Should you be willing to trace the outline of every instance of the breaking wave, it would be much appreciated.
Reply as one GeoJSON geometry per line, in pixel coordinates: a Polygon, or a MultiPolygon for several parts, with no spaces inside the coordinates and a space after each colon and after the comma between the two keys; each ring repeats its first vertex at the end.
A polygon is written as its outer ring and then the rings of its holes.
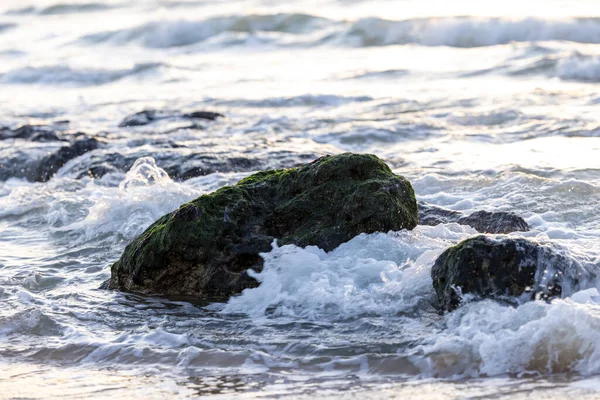
{"type": "Polygon", "coordinates": [[[516,77],[523,76],[533,76],[538,75],[558,78],[562,80],[585,82],[600,82],[600,56],[594,55],[587,55],[575,52],[564,54],[555,54],[538,57],[524,63],[520,60],[512,60],[492,68],[470,72],[462,75],[465,77],[478,76],[488,74],[498,73],[516,77]]]}
{"type": "Polygon", "coordinates": [[[150,48],[164,48],[185,46],[204,41],[224,33],[241,33],[274,32],[294,34],[306,33],[326,27],[334,22],[327,19],[304,14],[276,14],[272,15],[257,15],[222,17],[198,21],[182,20],[167,20],[150,22],[133,28],[114,31],[102,32],[84,36],[81,40],[85,43],[93,44],[106,42],[119,45],[135,42],[150,48]]]}
{"type": "MultiPolygon", "coordinates": [[[[290,42],[314,46],[328,44],[360,47],[417,44],[427,46],[446,46],[464,48],[490,46],[515,42],[564,41],[583,43],[600,43],[600,20],[596,18],[583,18],[556,20],[533,18],[517,19],[466,17],[427,18],[400,20],[387,20],[379,18],[365,18],[354,21],[334,20],[306,14],[292,13],[221,17],[195,21],[191,20],[167,20],[153,21],[133,28],[89,34],[81,38],[82,42],[91,44],[106,43],[122,45],[134,42],[150,48],[165,48],[191,45],[228,33],[251,35],[278,33],[298,36],[311,34],[307,37],[290,42]]],[[[230,44],[240,43],[229,39],[230,44]]]]}
{"type": "Polygon", "coordinates": [[[115,8],[111,5],[99,2],[92,2],[88,3],[59,3],[42,7],[37,7],[31,6],[10,10],[5,14],[10,15],[27,15],[31,14],[46,15],[58,15],[101,11],[115,8]]]}

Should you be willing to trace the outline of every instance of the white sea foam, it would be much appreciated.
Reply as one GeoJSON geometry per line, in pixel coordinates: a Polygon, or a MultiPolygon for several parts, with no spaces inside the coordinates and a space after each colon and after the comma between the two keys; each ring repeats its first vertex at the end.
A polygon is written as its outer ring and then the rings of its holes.
{"type": "Polygon", "coordinates": [[[570,299],[554,301],[550,304],[540,301],[527,303],[515,308],[488,301],[468,304],[447,316],[446,321],[447,328],[431,339],[433,343],[421,347],[417,350],[423,354],[414,359],[425,375],[449,377],[538,373],[542,374],[576,372],[587,375],[600,373],[600,303],[589,304],[588,299],[597,298],[597,289],[592,289],[574,295],[577,302],[570,299]],[[587,304],[583,307],[580,303],[584,296],[587,304]]]}
{"type": "Polygon", "coordinates": [[[473,230],[454,224],[445,226],[429,227],[419,227],[413,232],[362,234],[328,253],[313,246],[302,248],[293,245],[275,246],[271,252],[262,254],[265,261],[263,272],[252,274],[261,284],[258,288],[245,290],[240,296],[232,298],[223,309],[224,313],[244,313],[256,318],[268,315],[284,315],[306,318],[311,320],[352,318],[367,314],[388,315],[411,311],[423,306],[427,307],[433,293],[430,275],[430,268],[437,255],[448,245],[449,241],[467,237],[473,230]]]}
{"type": "MultiPolygon", "coordinates": [[[[129,240],[138,235],[153,222],[163,215],[175,209],[180,205],[200,195],[202,192],[185,184],[173,182],[165,171],[158,167],[153,157],[143,157],[137,161],[117,188],[107,188],[96,185],[93,181],[88,183],[85,191],[87,195],[84,205],[87,209],[87,215],[84,219],[69,223],[56,229],[57,232],[83,232],[86,241],[98,235],[111,234],[118,234],[129,240]]],[[[61,215],[61,208],[52,211],[61,215]]]]}

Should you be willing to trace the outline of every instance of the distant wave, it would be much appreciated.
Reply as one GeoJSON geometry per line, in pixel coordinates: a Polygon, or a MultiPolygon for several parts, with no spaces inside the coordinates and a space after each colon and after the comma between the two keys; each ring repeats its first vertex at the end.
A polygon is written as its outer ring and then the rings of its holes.
{"type": "Polygon", "coordinates": [[[1,33],[5,31],[15,27],[16,25],[17,24],[7,23],[5,24],[0,24],[0,33],[1,33]]]}
{"type": "Polygon", "coordinates": [[[89,3],[59,3],[43,7],[36,7],[30,6],[18,9],[9,10],[6,14],[9,15],[25,15],[29,14],[48,15],[56,15],[100,11],[114,8],[114,6],[99,2],[91,2],[89,3]]]}
{"type": "Polygon", "coordinates": [[[533,18],[514,20],[495,18],[454,17],[450,18],[432,18],[414,19],[402,21],[392,21],[375,18],[362,19],[352,24],[351,28],[345,33],[345,39],[350,40],[357,46],[381,46],[399,44],[417,44],[431,46],[445,46],[467,48],[507,44],[513,42],[558,41],[569,41],[583,43],[600,43],[600,19],[594,18],[587,18],[560,20],[548,20],[533,18]]]}
{"type": "Polygon", "coordinates": [[[164,65],[159,63],[148,63],[144,64],[138,64],[130,69],[113,70],[99,69],[75,69],[65,66],[27,67],[13,70],[0,75],[0,83],[7,84],[54,84],[97,85],[104,84],[116,81],[123,78],[159,68],[164,65]]]}
{"type": "Polygon", "coordinates": [[[556,73],[561,79],[568,80],[572,80],[588,82],[600,82],[600,56],[595,56],[575,55],[559,61],[556,67],[556,73]]]}
{"type": "Polygon", "coordinates": [[[246,33],[265,32],[276,32],[296,34],[306,33],[324,28],[335,22],[327,19],[304,14],[274,14],[272,15],[256,15],[213,18],[200,21],[178,20],[156,21],[144,24],[130,29],[102,32],[84,36],[81,41],[95,44],[105,42],[117,44],[125,44],[133,42],[138,42],[148,48],[163,48],[185,46],[204,41],[220,34],[228,32],[246,33]]]}
{"type": "Polygon", "coordinates": [[[527,63],[517,60],[510,60],[505,63],[499,65],[488,69],[470,72],[462,75],[464,77],[492,74],[504,74],[510,76],[523,76],[542,75],[550,77],[555,77],[564,80],[584,82],[600,82],[600,56],[596,55],[587,55],[574,52],[559,54],[553,54],[535,58],[527,63]]]}
{"type": "Polygon", "coordinates": [[[357,72],[343,78],[347,80],[354,80],[383,79],[388,79],[399,78],[407,76],[410,72],[404,69],[389,69],[391,70],[373,71],[363,71],[357,72]]]}
{"type": "Polygon", "coordinates": [[[83,36],[80,41],[91,44],[106,43],[121,45],[136,42],[149,48],[163,48],[192,45],[225,34],[257,35],[272,32],[293,36],[302,44],[315,46],[326,44],[361,47],[415,44],[430,46],[445,46],[467,48],[505,44],[513,42],[562,41],[584,43],[600,43],[600,18],[581,18],[558,20],[551,20],[535,18],[515,19],[468,17],[425,18],[396,21],[377,18],[366,18],[355,21],[334,20],[306,14],[296,14],[292,13],[220,17],[203,20],[165,20],[155,21],[127,29],[100,32],[83,36]]]}
{"type": "Polygon", "coordinates": [[[278,108],[293,107],[338,106],[351,103],[372,101],[373,98],[366,96],[347,96],[325,95],[303,95],[299,96],[286,98],[269,98],[258,100],[233,100],[219,101],[215,100],[214,104],[225,106],[236,106],[262,108],[278,108]]]}

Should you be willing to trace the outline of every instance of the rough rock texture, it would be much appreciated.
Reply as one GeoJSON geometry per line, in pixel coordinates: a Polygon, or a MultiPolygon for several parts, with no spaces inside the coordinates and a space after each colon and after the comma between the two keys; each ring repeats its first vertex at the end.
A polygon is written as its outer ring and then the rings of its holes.
{"type": "Polygon", "coordinates": [[[501,237],[491,237],[483,235],[468,239],[448,249],[437,258],[432,269],[433,284],[437,295],[438,304],[440,311],[449,311],[454,309],[461,303],[461,295],[471,294],[484,298],[507,299],[518,297],[522,300],[558,297],[562,294],[568,295],[579,288],[581,284],[595,278],[595,274],[578,262],[560,253],[550,246],[519,238],[501,237]]]}
{"type": "Polygon", "coordinates": [[[264,171],[247,177],[234,186],[226,187],[183,205],[177,210],[160,218],[126,248],[120,260],[113,265],[110,279],[104,287],[148,294],[192,296],[198,298],[224,299],[258,283],[246,273],[249,268],[260,269],[263,263],[258,253],[269,251],[274,238],[280,244],[315,245],[329,251],[361,233],[415,228],[418,222],[417,207],[412,187],[407,180],[392,173],[388,166],[375,156],[344,153],[336,156],[325,156],[311,163],[293,169],[264,171]]]}
{"type": "Polygon", "coordinates": [[[529,231],[530,229],[528,225],[523,218],[513,213],[498,211],[500,212],[478,211],[466,216],[459,212],[430,204],[419,202],[419,223],[422,225],[429,225],[433,226],[445,223],[457,223],[463,225],[467,225],[482,233],[503,234],[519,231],[529,231]]]}
{"type": "Polygon", "coordinates": [[[126,117],[124,119],[119,125],[119,127],[131,127],[147,125],[155,121],[163,119],[176,118],[194,119],[215,120],[220,117],[224,117],[224,115],[219,113],[206,111],[196,111],[188,113],[171,112],[167,111],[150,109],[151,110],[144,110],[126,117]]]}
{"type": "Polygon", "coordinates": [[[522,217],[510,212],[492,212],[481,210],[483,211],[477,211],[467,216],[464,216],[458,219],[458,224],[467,225],[482,233],[503,234],[520,231],[525,232],[530,230],[529,226],[522,217]]]}

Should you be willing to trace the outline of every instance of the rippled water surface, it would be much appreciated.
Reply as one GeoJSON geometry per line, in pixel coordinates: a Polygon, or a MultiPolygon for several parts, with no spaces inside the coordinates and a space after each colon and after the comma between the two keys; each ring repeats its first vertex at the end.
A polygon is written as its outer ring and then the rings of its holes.
{"type": "Polygon", "coordinates": [[[512,235],[553,243],[573,258],[600,265],[600,90],[600,8],[595,0],[522,2],[307,0],[280,2],[257,0],[108,0],[104,1],[6,0],[0,4],[0,128],[0,192],[0,398],[106,398],[268,397],[453,398],[596,398],[600,397],[600,288],[592,286],[567,298],[512,307],[490,301],[472,302],[442,317],[435,312],[430,271],[434,260],[446,248],[477,233],[472,228],[455,224],[417,227],[414,231],[362,234],[329,253],[314,247],[276,246],[263,256],[266,268],[256,277],[263,283],[224,304],[200,304],[98,290],[128,242],[158,218],[183,203],[263,169],[291,167],[323,155],[350,151],[376,154],[412,182],[419,200],[467,213],[477,210],[511,211],[523,216],[533,230],[512,235]],[[40,173],[40,160],[89,137],[98,141],[49,174],[40,173]],[[146,126],[119,126],[126,116],[148,109],[158,110],[146,126]],[[14,136],[13,130],[25,124],[44,125],[42,137],[14,136]],[[226,115],[213,121],[188,117],[193,111],[212,111],[226,115]]]}

